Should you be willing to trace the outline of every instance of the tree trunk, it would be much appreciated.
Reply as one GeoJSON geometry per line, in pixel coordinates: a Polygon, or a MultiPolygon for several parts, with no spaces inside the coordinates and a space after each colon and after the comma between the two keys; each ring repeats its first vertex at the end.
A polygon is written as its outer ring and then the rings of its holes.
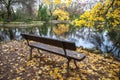
{"type": "Polygon", "coordinates": [[[13,0],[9,0],[7,6],[6,4],[7,12],[7,22],[10,22],[11,20],[11,1],[13,0]]]}

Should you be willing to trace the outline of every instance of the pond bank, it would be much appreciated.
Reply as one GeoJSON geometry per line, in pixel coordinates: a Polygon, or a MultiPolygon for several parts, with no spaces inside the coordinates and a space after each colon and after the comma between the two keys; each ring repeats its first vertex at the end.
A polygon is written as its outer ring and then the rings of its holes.
{"type": "MultiPolygon", "coordinates": [[[[40,26],[44,24],[45,23],[47,22],[43,21],[31,21],[29,22],[0,22],[0,27],[27,27],[40,26]]],[[[64,21],[52,20],[53,21],[49,21],[48,23],[53,24],[68,24],[72,21],[64,21]]]]}
{"type": "Polygon", "coordinates": [[[44,24],[46,22],[42,21],[32,21],[30,22],[8,22],[10,23],[4,22],[0,22],[0,27],[27,27],[40,26],[44,24]]]}

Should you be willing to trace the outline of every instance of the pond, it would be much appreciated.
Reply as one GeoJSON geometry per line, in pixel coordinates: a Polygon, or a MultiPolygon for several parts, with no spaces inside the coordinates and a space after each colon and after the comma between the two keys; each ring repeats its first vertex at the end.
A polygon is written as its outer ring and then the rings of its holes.
{"type": "Polygon", "coordinates": [[[62,26],[67,24],[64,24],[58,25],[50,24],[46,24],[46,23],[40,26],[34,27],[20,27],[22,28],[18,27],[19,28],[15,27],[1,27],[0,30],[0,41],[4,41],[17,40],[21,40],[22,38],[21,33],[25,33],[38,35],[40,36],[52,38],[56,39],[67,40],[72,41],[76,43],[76,46],[81,47],[79,46],[84,46],[86,48],[91,48],[95,47],[95,46],[87,41],[86,40],[86,39],[88,35],[87,34],[85,38],[83,31],[84,33],[84,31],[73,29],[75,28],[70,28],[69,31],[66,31],[67,28],[63,28],[67,26],[62,26]],[[59,27],[59,26],[63,29],[61,30],[60,28],[56,29],[56,32],[54,28],[59,27]],[[86,44],[87,42],[87,46],[86,44]],[[79,34],[80,33],[82,34],[79,34]]]}
{"type": "Polygon", "coordinates": [[[102,52],[104,53],[108,52],[107,53],[111,52],[113,53],[115,57],[119,57],[120,59],[120,50],[110,39],[108,35],[108,33],[109,32],[105,31],[101,33],[97,32],[93,29],[87,28],[76,29],[68,25],[60,24],[62,25],[46,24],[46,23],[40,26],[34,27],[26,27],[22,28],[24,27],[18,28],[14,27],[10,28],[6,27],[0,27],[0,41],[6,41],[15,40],[19,40],[23,39],[21,35],[21,33],[25,33],[38,35],[43,37],[47,37],[57,39],[70,41],[75,42],[77,47],[81,47],[82,46],[83,48],[94,49],[94,50],[98,49],[102,52]],[[68,29],[69,26],[69,31],[68,29]]]}
{"type": "Polygon", "coordinates": [[[0,41],[4,41],[17,40],[21,40],[22,38],[20,34],[22,33],[26,33],[38,35],[40,36],[54,38],[59,36],[55,34],[53,30],[53,26],[56,26],[53,24],[46,24],[46,23],[40,26],[28,27],[0,27],[0,41]]]}

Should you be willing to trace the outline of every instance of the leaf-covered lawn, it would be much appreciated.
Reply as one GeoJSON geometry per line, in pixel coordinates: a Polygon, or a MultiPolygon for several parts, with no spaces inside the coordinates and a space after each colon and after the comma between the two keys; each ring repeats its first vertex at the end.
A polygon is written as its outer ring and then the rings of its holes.
{"type": "Polygon", "coordinates": [[[30,61],[29,58],[29,48],[26,44],[26,41],[10,41],[12,42],[0,43],[0,80],[119,80],[120,74],[120,61],[118,61],[111,57],[107,58],[106,58],[100,54],[91,53],[80,48],[78,48],[77,52],[81,52],[87,56],[83,61],[79,62],[77,62],[79,67],[80,68],[76,70],[75,66],[72,61],[70,64],[70,73],[68,77],[67,76],[66,66],[68,65],[66,63],[67,61],[68,60],[60,56],[51,54],[47,52],[41,51],[41,53],[43,53],[41,57],[39,53],[38,53],[36,49],[33,52],[33,56],[34,56],[33,60],[30,61]]]}

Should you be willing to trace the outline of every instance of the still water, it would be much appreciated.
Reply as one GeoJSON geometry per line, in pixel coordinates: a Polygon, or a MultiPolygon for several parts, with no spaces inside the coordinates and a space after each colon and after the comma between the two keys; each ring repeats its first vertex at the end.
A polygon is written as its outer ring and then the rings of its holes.
{"type": "Polygon", "coordinates": [[[17,40],[21,40],[22,38],[21,33],[26,33],[39,35],[44,36],[48,36],[46,35],[50,34],[50,31],[47,31],[51,28],[50,27],[49,25],[41,25],[43,26],[35,27],[23,27],[25,28],[21,27],[22,28],[18,27],[20,28],[14,27],[9,27],[11,28],[7,27],[0,27],[0,41],[4,41],[17,40]]]}
{"type": "Polygon", "coordinates": [[[69,31],[64,33],[65,34],[57,35],[53,30],[53,28],[58,26],[50,24],[43,24],[42,26],[36,27],[26,27],[18,28],[14,27],[12,28],[0,27],[0,41],[6,41],[15,40],[19,40],[23,39],[21,35],[21,33],[25,33],[38,35],[43,37],[47,37],[61,40],[65,40],[75,42],[77,47],[81,47],[82,46],[83,48],[94,49],[98,49],[102,52],[104,53],[108,52],[106,53],[112,52],[114,56],[120,58],[120,48],[117,47],[110,39],[108,35],[108,33],[109,32],[105,31],[101,33],[97,32],[93,29],[85,28],[80,29],[70,28],[70,30],[69,31]]]}
{"type": "Polygon", "coordinates": [[[9,27],[11,28],[1,27],[0,30],[0,41],[4,41],[17,40],[21,40],[22,38],[21,33],[25,33],[38,35],[43,37],[47,37],[57,39],[71,41],[75,42],[77,47],[83,46],[85,48],[91,48],[91,49],[96,47],[97,46],[93,46],[95,45],[89,41],[88,36],[93,35],[92,31],[91,33],[90,31],[91,34],[89,34],[89,32],[90,30],[83,29],[77,30],[73,28],[72,30],[72,28],[68,31],[63,34],[59,35],[56,34],[53,30],[54,27],[58,27],[58,26],[51,24],[53,25],[49,24],[43,24],[42,26],[36,27],[26,27],[22,28],[24,27],[20,28],[12,27],[13,28],[9,27]],[[88,33],[85,32],[87,31],[88,33]]]}

